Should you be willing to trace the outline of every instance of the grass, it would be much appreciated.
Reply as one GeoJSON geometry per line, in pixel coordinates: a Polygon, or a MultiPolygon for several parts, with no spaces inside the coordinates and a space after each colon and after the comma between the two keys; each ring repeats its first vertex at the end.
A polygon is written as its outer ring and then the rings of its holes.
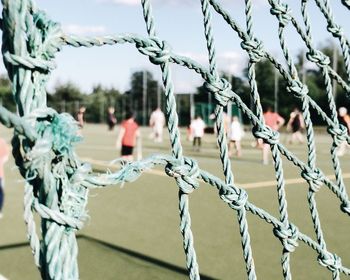
{"type": "MultiPolygon", "coordinates": [[[[78,234],[80,273],[82,279],[187,279],[181,235],[179,231],[178,202],[178,189],[173,179],[156,174],[146,173],[137,182],[90,192],[88,208],[90,219],[78,234]]],[[[202,183],[200,188],[190,195],[190,209],[195,245],[202,279],[246,279],[245,265],[243,259],[236,213],[220,200],[215,189],[202,183]]],[[[27,244],[22,211],[23,182],[11,159],[6,168],[6,196],[4,217],[0,222],[0,273],[10,279],[38,279],[39,275],[33,263],[30,250],[27,244]]],[[[232,159],[232,167],[237,185],[247,186],[259,182],[262,187],[256,188],[247,188],[250,201],[274,215],[279,217],[276,187],[267,182],[274,180],[274,170],[272,164],[264,167],[261,163],[261,151],[251,148],[250,144],[252,140],[248,135],[243,143],[243,159],[232,159]]],[[[317,194],[317,203],[328,249],[341,257],[344,265],[350,267],[350,244],[349,240],[350,218],[339,210],[340,202],[331,191],[324,187],[317,194]]],[[[282,279],[280,262],[282,246],[272,233],[272,227],[252,214],[248,214],[248,220],[256,271],[259,279],[282,279]]],[[[108,162],[119,156],[113,147],[117,132],[108,132],[106,126],[88,125],[84,130],[85,141],[76,148],[80,157],[108,162]]],[[[304,233],[315,239],[307,198],[307,183],[288,183],[286,187],[288,204],[289,218],[304,233]]],[[[298,247],[291,257],[291,266],[294,279],[331,279],[331,273],[317,263],[317,253],[300,242],[298,247]]],[[[201,153],[193,152],[189,142],[183,141],[185,155],[196,158],[201,168],[222,178],[221,166],[213,135],[206,135],[201,153]]],[[[317,158],[318,166],[327,174],[332,174],[331,160],[329,155],[330,137],[322,134],[322,129],[316,137],[318,151],[317,158]]],[[[161,144],[154,144],[148,137],[149,129],[143,128],[143,156],[155,153],[170,153],[168,138],[161,144]]],[[[286,179],[300,178],[300,171],[284,159],[283,164],[286,179]]],[[[300,158],[305,160],[307,155],[306,145],[285,145],[300,158]]],[[[349,186],[350,155],[341,158],[343,171],[346,176],[345,183],[349,186]]],[[[9,140],[10,131],[0,127],[0,135],[9,140]]],[[[107,169],[96,163],[95,169],[107,169]]],[[[286,142],[286,136],[282,135],[282,141],[286,142]]]]}

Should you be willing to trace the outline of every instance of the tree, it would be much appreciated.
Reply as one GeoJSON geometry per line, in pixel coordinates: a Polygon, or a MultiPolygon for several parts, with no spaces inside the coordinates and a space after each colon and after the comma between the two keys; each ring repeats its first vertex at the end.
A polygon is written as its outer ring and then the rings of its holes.
{"type": "Polygon", "coordinates": [[[142,124],[147,124],[151,111],[157,107],[157,99],[158,83],[153,77],[152,73],[148,71],[137,71],[132,74],[131,79],[130,86],[130,90],[125,93],[129,99],[129,109],[133,110],[136,113],[138,122],[142,124]],[[146,91],[146,99],[144,104],[144,88],[146,91]],[[144,115],[147,119],[142,119],[144,115]],[[146,82],[144,86],[144,78],[146,82]],[[144,110],[144,106],[145,104],[145,113],[144,110]]]}
{"type": "MultiPolygon", "coordinates": [[[[320,68],[314,64],[315,68],[306,69],[305,78],[309,91],[309,95],[320,107],[324,111],[329,114],[329,105],[326,88],[325,79],[320,68]]],[[[334,51],[336,51],[337,62],[336,69],[340,77],[347,81],[347,76],[344,61],[341,54],[339,49],[334,46],[331,41],[327,41],[324,45],[320,47],[320,51],[326,55],[330,60],[330,66],[333,67],[334,51]]],[[[341,86],[337,84],[336,87],[336,95],[335,99],[337,107],[344,106],[350,109],[350,101],[346,94],[345,90],[341,86]]],[[[324,124],[324,123],[317,113],[311,110],[312,118],[315,124],[324,124]]],[[[300,69],[302,66],[304,53],[300,52],[298,56],[300,61],[298,62],[300,69]]],[[[332,83],[334,82],[332,79],[332,83]]]]}
{"type": "MultiPolygon", "coordinates": [[[[330,58],[330,66],[332,66],[333,68],[334,53],[337,58],[336,68],[337,72],[341,78],[345,81],[347,81],[347,74],[346,72],[344,60],[342,54],[339,49],[330,41],[328,41],[321,49],[322,52],[330,58]]],[[[348,97],[347,96],[346,92],[341,86],[337,84],[336,87],[336,103],[338,107],[343,106],[350,108],[350,101],[348,97]]],[[[319,85],[319,88],[323,90],[325,96],[325,94],[326,86],[320,69],[318,69],[316,75],[319,79],[317,81],[319,85]]],[[[328,110],[329,104],[328,106],[328,101],[326,101],[326,106],[328,110]]]]}
{"type": "Polygon", "coordinates": [[[122,113],[119,106],[117,107],[120,103],[119,101],[122,97],[119,91],[113,88],[109,89],[104,88],[100,85],[98,85],[93,88],[92,93],[86,96],[84,104],[87,108],[85,118],[89,122],[99,123],[98,122],[102,123],[106,121],[107,111],[108,107],[114,107],[118,116],[119,121],[122,117],[122,113]]]}
{"type": "Polygon", "coordinates": [[[1,75],[0,78],[0,104],[1,104],[6,108],[11,111],[14,112],[16,111],[16,105],[14,101],[14,99],[11,88],[11,84],[10,81],[6,75],[1,75]]]}
{"type": "Polygon", "coordinates": [[[84,95],[81,91],[76,85],[71,82],[67,82],[69,83],[61,84],[57,85],[53,93],[48,95],[48,105],[54,108],[58,111],[64,112],[68,112],[74,116],[76,115],[78,111],[80,106],[84,104],[84,95]]]}

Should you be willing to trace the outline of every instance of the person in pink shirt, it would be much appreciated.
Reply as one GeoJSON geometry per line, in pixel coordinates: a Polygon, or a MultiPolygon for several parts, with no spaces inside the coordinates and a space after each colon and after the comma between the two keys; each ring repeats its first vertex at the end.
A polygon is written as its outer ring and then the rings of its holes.
{"type": "Polygon", "coordinates": [[[0,218],[4,217],[3,216],[2,212],[4,200],[4,165],[7,160],[8,160],[9,154],[9,148],[5,141],[1,137],[0,140],[0,218]]]}
{"type": "MultiPolygon", "coordinates": [[[[265,123],[265,124],[273,130],[278,131],[280,128],[285,122],[284,118],[280,116],[277,112],[273,112],[271,107],[269,106],[266,111],[263,115],[265,123]]],[[[269,144],[265,144],[264,142],[263,147],[263,164],[266,165],[268,164],[269,146],[269,144]]]]}
{"type": "Polygon", "coordinates": [[[191,134],[193,137],[193,148],[194,150],[199,152],[201,147],[201,140],[204,135],[204,131],[206,127],[205,123],[199,115],[198,114],[194,120],[193,119],[190,125],[191,134]]]}
{"type": "Polygon", "coordinates": [[[116,144],[117,148],[121,150],[121,154],[122,158],[132,161],[133,159],[133,150],[136,144],[136,141],[139,136],[139,127],[134,118],[133,112],[129,112],[126,114],[126,118],[121,124],[116,144]]]}
{"type": "Polygon", "coordinates": [[[78,112],[77,114],[77,118],[78,124],[81,129],[84,127],[84,116],[86,109],[83,105],[82,107],[80,107],[78,112]]]}

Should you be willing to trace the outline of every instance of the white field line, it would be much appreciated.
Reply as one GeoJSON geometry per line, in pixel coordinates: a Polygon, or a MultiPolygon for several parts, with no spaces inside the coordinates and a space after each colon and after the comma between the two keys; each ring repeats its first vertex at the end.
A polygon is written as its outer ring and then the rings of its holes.
{"type": "MultiPolygon", "coordinates": [[[[81,146],[77,146],[78,151],[79,150],[89,150],[89,151],[93,150],[97,150],[115,152],[116,156],[119,152],[112,146],[108,146],[95,144],[93,145],[85,144],[81,146]]],[[[261,154],[262,152],[260,149],[252,148],[248,149],[245,149],[244,152],[246,154],[261,154]]],[[[328,151],[324,149],[319,149],[316,154],[329,154],[329,151],[328,151]]],[[[218,149],[214,147],[206,147],[206,150],[210,152],[216,152],[218,149]]],[[[301,150],[294,150],[293,153],[298,154],[305,154],[305,150],[303,149],[299,149],[301,150]]],[[[144,147],[143,145],[143,150],[148,151],[154,151],[156,147],[144,147]]],[[[191,146],[187,148],[191,149],[193,147],[191,146]]]]}
{"type": "MultiPolygon", "coordinates": [[[[276,181],[261,181],[263,182],[259,182],[240,184],[236,184],[244,188],[254,188],[265,187],[276,186],[276,181]]],[[[292,178],[290,179],[285,179],[285,185],[298,184],[306,183],[305,179],[299,178],[292,178]]],[[[350,178],[350,173],[343,173],[342,176],[345,180],[346,179],[350,178]]],[[[327,178],[331,180],[333,180],[335,179],[335,175],[331,174],[333,175],[326,175],[327,178]]]]}
{"type": "Polygon", "coordinates": [[[0,280],[9,280],[7,278],[0,274],[0,280]]]}
{"type": "MultiPolygon", "coordinates": [[[[256,188],[269,187],[276,186],[277,182],[272,180],[270,181],[266,181],[247,183],[236,183],[237,186],[247,189],[252,188],[256,188]]],[[[115,164],[110,164],[105,161],[100,160],[96,160],[88,158],[82,158],[82,160],[89,163],[107,168],[114,168],[119,169],[120,166],[115,164]]],[[[291,178],[289,179],[285,179],[285,185],[300,184],[306,183],[305,179],[299,178],[291,178]]],[[[168,177],[165,173],[159,170],[149,169],[151,170],[145,170],[144,172],[149,174],[168,177]]],[[[349,179],[350,177],[350,173],[343,173],[343,175],[342,175],[344,179],[349,179]]],[[[336,179],[335,178],[335,175],[331,174],[333,175],[326,175],[326,177],[332,180],[336,179]]],[[[0,280],[2,280],[1,277],[0,280]]]]}

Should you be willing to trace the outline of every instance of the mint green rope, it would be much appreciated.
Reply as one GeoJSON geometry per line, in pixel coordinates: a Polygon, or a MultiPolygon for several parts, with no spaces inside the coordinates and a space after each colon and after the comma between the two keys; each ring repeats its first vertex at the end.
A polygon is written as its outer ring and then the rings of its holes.
{"type": "MultiPolygon", "coordinates": [[[[322,230],[316,203],[316,193],[324,185],[339,198],[342,212],[350,214],[350,203],[342,176],[341,166],[336,152],[342,141],[350,142],[350,138],[343,126],[339,124],[334,100],[331,90],[332,78],[350,95],[350,86],[330,67],[329,58],[314,46],[307,4],[308,0],[301,0],[301,10],[305,31],[292,14],[287,4],[279,0],[268,0],[272,13],[277,19],[279,40],[287,66],[286,68],[264,49],[262,42],[254,34],[252,0],[245,0],[246,30],[242,28],[216,0],[201,0],[205,36],[208,52],[209,69],[186,57],[175,54],[168,43],[157,36],[155,23],[150,0],[141,1],[148,37],[135,34],[122,34],[114,36],[88,37],[71,36],[63,33],[59,24],[50,20],[45,13],[37,9],[32,0],[2,0],[3,8],[1,27],[3,31],[3,58],[11,81],[19,115],[13,114],[0,105],[0,121],[6,126],[14,129],[12,144],[15,161],[22,176],[26,179],[24,201],[24,217],[27,228],[27,235],[34,257],[35,263],[39,268],[43,279],[79,279],[77,260],[78,250],[75,233],[82,228],[86,217],[87,198],[89,189],[100,188],[137,180],[145,170],[161,165],[165,166],[165,173],[175,179],[179,188],[179,202],[180,228],[190,279],[200,279],[189,210],[189,195],[203,182],[216,188],[221,199],[237,213],[243,256],[246,266],[248,279],[257,279],[248,228],[247,213],[258,216],[272,226],[274,235],[282,242],[281,266],[284,279],[292,279],[290,267],[290,256],[301,241],[318,253],[318,262],[331,271],[333,279],[339,279],[341,273],[350,276],[350,269],[342,265],[340,257],[329,251],[322,230]],[[131,44],[142,54],[148,57],[153,64],[159,65],[165,90],[167,123],[173,155],[155,155],[137,162],[124,162],[118,172],[99,174],[93,173],[89,165],[81,163],[74,151],[74,146],[80,139],[77,135],[77,125],[71,116],[58,113],[46,106],[46,85],[51,73],[55,68],[54,55],[66,45],[74,47],[89,47],[121,44],[131,44]],[[215,111],[221,162],[225,179],[220,179],[200,169],[196,161],[184,156],[179,132],[173,81],[171,77],[171,62],[198,73],[203,79],[206,89],[213,95],[217,103],[215,111]],[[270,145],[274,164],[280,216],[276,218],[250,202],[246,191],[235,184],[233,171],[228,157],[227,142],[223,124],[223,107],[232,101],[253,124],[253,135],[270,145]],[[264,58],[271,62],[287,83],[289,93],[301,100],[303,116],[305,120],[308,151],[307,164],[302,161],[279,142],[279,134],[265,125],[263,117],[258,86],[256,81],[255,64],[264,58]],[[241,46],[248,56],[248,77],[253,105],[251,110],[232,89],[228,81],[219,76],[216,56],[215,39],[211,21],[212,15],[211,9],[221,16],[242,41],[241,46]],[[283,160],[289,161],[300,169],[301,175],[309,184],[308,200],[316,237],[316,241],[304,234],[289,220],[283,170],[283,160]],[[298,79],[298,72],[289,49],[285,29],[287,25],[292,25],[308,48],[307,58],[321,69],[325,83],[330,115],[326,115],[308,94],[308,88],[298,79]],[[313,127],[310,114],[311,108],[317,112],[325,122],[332,137],[331,155],[336,181],[329,180],[317,166],[313,127]],[[34,212],[41,217],[41,235],[35,223],[34,212]]],[[[348,77],[350,81],[350,65],[349,42],[334,18],[329,0],[314,0],[327,22],[327,30],[339,41],[348,77]]],[[[349,9],[349,1],[343,0],[342,4],[349,9]]]]}

